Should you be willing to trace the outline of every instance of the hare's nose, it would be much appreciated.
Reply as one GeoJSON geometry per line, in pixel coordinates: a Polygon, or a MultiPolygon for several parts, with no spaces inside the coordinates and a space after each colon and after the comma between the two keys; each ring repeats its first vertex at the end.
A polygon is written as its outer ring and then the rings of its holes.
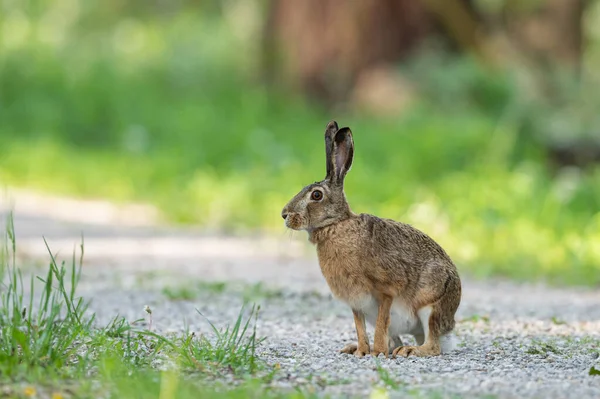
{"type": "Polygon", "coordinates": [[[286,217],[290,214],[286,212],[282,212],[282,213],[281,215],[284,220],[288,218],[286,217]]]}

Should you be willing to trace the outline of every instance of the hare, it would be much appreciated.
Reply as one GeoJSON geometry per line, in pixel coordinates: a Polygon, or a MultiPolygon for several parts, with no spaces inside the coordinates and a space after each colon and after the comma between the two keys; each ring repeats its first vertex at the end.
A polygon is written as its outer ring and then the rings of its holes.
{"type": "Polygon", "coordinates": [[[409,225],[367,214],[356,214],[351,211],[344,194],[344,178],[351,168],[353,160],[354,144],[351,130],[347,127],[339,128],[335,121],[330,121],[325,130],[326,176],[324,180],[306,186],[285,205],[282,214],[286,227],[295,230],[307,230],[310,241],[316,248],[321,271],[334,297],[346,303],[352,309],[358,341],[345,346],[340,352],[362,357],[368,354],[376,356],[435,356],[452,351],[452,332],[455,326],[455,314],[461,301],[461,283],[457,269],[447,253],[429,236],[409,225]],[[402,333],[414,336],[418,346],[404,346],[401,340],[402,333]],[[366,329],[366,320],[374,327],[374,343],[370,345],[366,329]]]}

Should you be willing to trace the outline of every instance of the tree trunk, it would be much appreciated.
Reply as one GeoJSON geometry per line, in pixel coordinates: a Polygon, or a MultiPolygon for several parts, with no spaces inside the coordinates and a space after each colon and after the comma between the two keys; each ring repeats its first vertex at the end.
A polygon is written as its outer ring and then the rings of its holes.
{"type": "Polygon", "coordinates": [[[357,82],[365,73],[405,59],[432,37],[445,41],[453,50],[472,53],[485,64],[510,66],[514,56],[525,60],[538,76],[540,70],[550,70],[556,66],[566,66],[575,71],[579,70],[583,53],[582,18],[586,0],[549,0],[532,3],[519,0],[506,0],[502,14],[504,18],[499,30],[505,32],[510,40],[502,47],[493,41],[487,26],[473,5],[472,0],[270,0],[264,32],[264,69],[266,81],[276,82],[279,86],[291,83],[291,88],[329,104],[337,104],[346,100],[357,82]]]}
{"type": "Polygon", "coordinates": [[[293,88],[328,102],[343,100],[362,71],[374,65],[395,61],[404,57],[419,45],[432,31],[433,18],[421,2],[412,0],[271,0],[265,31],[265,65],[269,80],[294,82],[293,88]]]}
{"type": "Polygon", "coordinates": [[[520,0],[511,0],[506,3],[504,14],[505,28],[510,37],[512,42],[531,58],[539,67],[550,70],[556,67],[567,68],[578,74],[580,71],[583,52],[583,29],[582,22],[584,9],[587,2],[583,0],[549,0],[542,2],[538,2],[536,8],[525,7],[520,0]]]}

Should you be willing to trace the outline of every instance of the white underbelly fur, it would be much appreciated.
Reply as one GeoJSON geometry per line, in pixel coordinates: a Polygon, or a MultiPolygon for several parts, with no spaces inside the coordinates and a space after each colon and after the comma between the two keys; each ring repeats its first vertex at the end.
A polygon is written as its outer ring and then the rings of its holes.
{"type": "MultiPolygon", "coordinates": [[[[391,336],[397,336],[403,334],[423,334],[423,330],[419,318],[409,310],[401,300],[395,299],[391,307],[390,314],[390,323],[388,333],[391,336]]],[[[347,302],[350,307],[363,313],[367,322],[374,327],[376,323],[378,312],[378,304],[374,297],[370,296],[365,296],[357,300],[347,302]]]]}

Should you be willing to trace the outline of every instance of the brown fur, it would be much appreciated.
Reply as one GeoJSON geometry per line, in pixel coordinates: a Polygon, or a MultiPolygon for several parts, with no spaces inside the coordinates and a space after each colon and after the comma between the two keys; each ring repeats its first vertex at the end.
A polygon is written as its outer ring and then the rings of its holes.
{"type": "Polygon", "coordinates": [[[337,124],[333,121],[328,124],[325,135],[327,167],[327,175],[324,180],[305,187],[286,205],[282,213],[288,227],[297,230],[308,230],[310,243],[315,244],[322,273],[334,296],[352,306],[359,343],[346,346],[342,351],[360,356],[370,353],[376,356],[380,354],[407,355],[427,356],[440,354],[440,337],[451,332],[455,323],[454,316],[461,300],[461,282],[456,268],[449,256],[435,241],[422,232],[409,225],[367,214],[354,214],[347,203],[343,189],[343,181],[352,164],[354,145],[350,128],[338,129],[337,124]],[[427,321],[429,334],[415,335],[419,346],[403,346],[399,336],[389,337],[388,332],[390,321],[390,310],[394,301],[399,301],[415,318],[419,311],[431,310],[427,321]],[[357,302],[362,298],[373,298],[378,305],[373,348],[369,347],[364,314],[357,302]],[[316,201],[312,196],[315,190],[321,191],[323,197],[316,201]]]}

